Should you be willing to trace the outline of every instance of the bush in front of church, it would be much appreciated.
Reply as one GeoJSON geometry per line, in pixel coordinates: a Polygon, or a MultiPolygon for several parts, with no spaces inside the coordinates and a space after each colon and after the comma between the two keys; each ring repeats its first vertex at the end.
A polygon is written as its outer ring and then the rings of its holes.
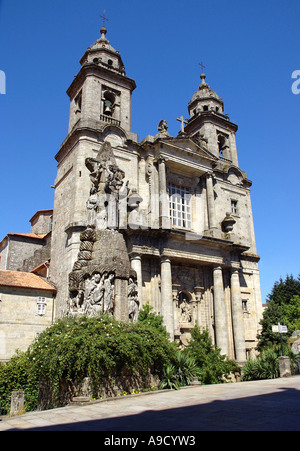
{"type": "Polygon", "coordinates": [[[163,367],[171,361],[177,348],[175,344],[170,342],[164,330],[157,327],[150,322],[144,320],[128,324],[116,321],[108,315],[95,316],[90,318],[85,315],[79,318],[67,317],[56,321],[52,326],[45,330],[28,350],[28,355],[33,367],[41,380],[48,385],[48,389],[53,393],[52,397],[55,401],[65,385],[80,384],[85,378],[89,377],[92,390],[92,396],[97,397],[101,388],[109,378],[116,378],[120,376],[129,377],[136,376],[146,380],[149,373],[160,376],[163,367]]]}
{"type": "Polygon", "coordinates": [[[214,346],[211,338],[207,329],[201,331],[199,327],[196,327],[191,330],[191,339],[185,351],[188,355],[194,359],[198,368],[198,374],[197,374],[199,381],[204,384],[224,383],[231,373],[239,372],[240,370],[236,362],[227,358],[227,356],[221,354],[220,349],[214,346]]]}

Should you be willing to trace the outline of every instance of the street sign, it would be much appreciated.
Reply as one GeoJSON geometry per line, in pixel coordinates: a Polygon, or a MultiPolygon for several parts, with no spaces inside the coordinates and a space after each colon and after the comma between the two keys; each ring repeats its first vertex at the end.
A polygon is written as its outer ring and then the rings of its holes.
{"type": "Polygon", "coordinates": [[[280,325],[278,325],[279,331],[281,333],[287,333],[288,331],[287,326],[283,325],[278,324],[280,325]]]}
{"type": "Polygon", "coordinates": [[[282,356],[284,355],[282,339],[282,333],[287,333],[288,331],[288,329],[286,325],[281,325],[279,322],[278,325],[272,325],[272,332],[275,333],[279,333],[280,335],[280,340],[281,346],[282,356]]]}
{"type": "Polygon", "coordinates": [[[272,325],[272,332],[275,333],[288,333],[288,329],[287,326],[283,325],[280,324],[280,323],[277,325],[272,325]]]}

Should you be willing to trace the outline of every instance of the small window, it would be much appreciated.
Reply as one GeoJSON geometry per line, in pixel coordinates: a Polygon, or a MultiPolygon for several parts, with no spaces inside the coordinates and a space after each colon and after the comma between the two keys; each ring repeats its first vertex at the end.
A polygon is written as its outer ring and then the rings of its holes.
{"type": "Polygon", "coordinates": [[[231,203],[231,213],[237,215],[238,213],[238,202],[237,200],[233,200],[232,198],[231,203]]]}
{"type": "Polygon", "coordinates": [[[244,299],[243,301],[242,299],[242,308],[243,312],[248,312],[248,301],[244,299]]]}
{"type": "Polygon", "coordinates": [[[208,105],[204,105],[203,107],[203,111],[208,111],[209,107],[208,109],[208,105]]]}
{"type": "Polygon", "coordinates": [[[80,92],[75,99],[75,114],[81,113],[82,103],[82,92],[80,92]]]}
{"type": "Polygon", "coordinates": [[[218,141],[219,155],[221,159],[224,155],[223,152],[226,146],[226,137],[223,135],[219,134],[218,137],[218,141]]]}
{"type": "Polygon", "coordinates": [[[46,312],[46,301],[45,297],[39,297],[37,301],[37,314],[40,315],[44,315],[46,312]]]}

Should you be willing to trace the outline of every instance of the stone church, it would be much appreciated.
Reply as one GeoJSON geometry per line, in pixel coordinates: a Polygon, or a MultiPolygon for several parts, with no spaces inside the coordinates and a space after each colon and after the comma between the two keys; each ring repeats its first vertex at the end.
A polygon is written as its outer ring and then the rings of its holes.
{"type": "MultiPolygon", "coordinates": [[[[244,171],[239,168],[235,136],[238,128],[224,112],[223,100],[207,84],[205,74],[201,74],[201,83],[187,104],[189,119],[177,118],[181,129],[177,136],[169,136],[167,120],[161,119],[155,136],[149,135],[141,141],[131,129],[131,97],[136,86],[135,81],[127,76],[120,53],[111,46],[106,36],[107,30],[101,27],[101,37],[85,53],[80,61],[81,67],[67,91],[70,101],[70,109],[68,134],[55,157],[57,164],[57,175],[54,183],[55,193],[53,211],[45,210],[51,217],[51,230],[40,230],[39,245],[43,249],[43,241],[47,236],[48,259],[44,261],[39,251],[40,261],[35,261],[35,268],[47,267],[47,274],[41,274],[56,288],[55,317],[89,315],[107,312],[122,321],[135,321],[142,305],[148,303],[162,316],[171,338],[186,344],[195,325],[208,329],[215,344],[230,358],[243,363],[255,348],[262,309],[258,264],[259,260],[256,249],[250,195],[251,182],[244,171]]],[[[11,268],[2,266],[2,270],[32,271],[28,265],[11,268]]]]}

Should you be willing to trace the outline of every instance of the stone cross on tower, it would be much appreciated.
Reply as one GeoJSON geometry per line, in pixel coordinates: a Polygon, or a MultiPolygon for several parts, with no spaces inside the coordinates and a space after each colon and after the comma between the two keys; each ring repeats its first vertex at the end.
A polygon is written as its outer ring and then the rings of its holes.
{"type": "Polygon", "coordinates": [[[205,67],[202,62],[200,63],[199,64],[199,65],[201,68],[203,74],[203,70],[205,67]]]}
{"type": "Polygon", "coordinates": [[[105,11],[104,9],[103,15],[99,16],[103,19],[103,27],[105,27],[105,21],[110,21],[108,20],[110,19],[106,18],[105,11]]]}
{"type": "Polygon", "coordinates": [[[181,133],[184,133],[184,124],[188,124],[188,122],[186,119],[185,121],[182,115],[181,117],[176,119],[177,120],[180,122],[181,122],[181,133]]]}

